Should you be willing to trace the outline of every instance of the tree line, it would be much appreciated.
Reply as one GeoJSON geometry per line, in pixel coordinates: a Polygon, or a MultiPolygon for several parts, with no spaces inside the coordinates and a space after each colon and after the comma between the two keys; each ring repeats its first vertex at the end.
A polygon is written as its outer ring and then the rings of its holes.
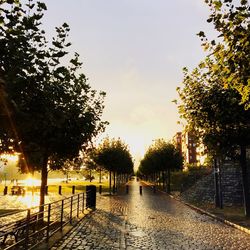
{"type": "Polygon", "coordinates": [[[156,139],[153,144],[149,147],[140,163],[140,165],[137,174],[140,177],[146,180],[154,183],[158,183],[163,182],[163,189],[166,189],[168,193],[170,193],[170,189],[171,171],[182,169],[183,165],[183,158],[179,150],[176,149],[174,145],[162,139],[156,139]]]}
{"type": "Polygon", "coordinates": [[[133,159],[130,152],[128,145],[123,142],[120,138],[116,139],[115,138],[111,139],[107,137],[96,147],[91,147],[86,153],[85,160],[85,164],[87,168],[92,169],[96,169],[101,171],[101,169],[105,170],[109,172],[109,189],[111,194],[111,188],[115,192],[118,184],[125,183],[129,180],[129,176],[133,175],[134,171],[133,169],[134,165],[133,159]],[[113,179],[113,185],[111,184],[113,179]]]}

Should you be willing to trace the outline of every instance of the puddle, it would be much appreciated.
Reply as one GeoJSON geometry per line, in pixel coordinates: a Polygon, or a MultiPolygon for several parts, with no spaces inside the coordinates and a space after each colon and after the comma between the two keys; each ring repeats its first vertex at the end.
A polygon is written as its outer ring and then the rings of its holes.
{"type": "Polygon", "coordinates": [[[144,231],[139,230],[137,231],[133,231],[129,232],[129,236],[130,235],[137,237],[141,237],[146,236],[146,233],[142,232],[144,231]]]}

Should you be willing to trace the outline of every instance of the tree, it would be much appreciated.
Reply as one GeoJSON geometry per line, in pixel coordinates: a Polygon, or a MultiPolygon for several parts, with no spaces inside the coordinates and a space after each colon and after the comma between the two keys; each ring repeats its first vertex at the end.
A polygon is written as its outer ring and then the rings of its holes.
{"type": "Polygon", "coordinates": [[[249,113],[244,110],[249,108],[250,80],[249,76],[250,64],[250,59],[249,54],[250,48],[249,41],[250,27],[249,23],[250,15],[250,8],[247,0],[236,1],[230,0],[204,0],[210,8],[211,13],[207,21],[213,23],[215,29],[219,34],[217,40],[209,41],[202,30],[198,33],[202,41],[202,45],[209,53],[203,62],[189,74],[186,69],[184,73],[184,88],[179,91],[182,103],[179,108],[180,115],[188,121],[188,126],[196,130],[198,136],[199,134],[203,141],[208,147],[215,158],[219,155],[236,153],[235,149],[240,148],[240,161],[242,173],[246,216],[250,214],[250,205],[247,162],[246,159],[246,148],[249,144],[249,113]]]}
{"type": "Polygon", "coordinates": [[[13,149],[21,153],[24,159],[21,169],[41,171],[41,183],[40,204],[44,205],[44,195],[47,182],[48,162],[52,165],[67,159],[71,160],[78,156],[80,150],[84,149],[90,140],[104,129],[107,123],[100,120],[104,106],[103,101],[105,92],[98,93],[90,87],[84,74],[80,73],[82,63],[79,62],[79,55],[76,53],[66,66],[61,63],[62,59],[68,54],[67,49],[71,44],[67,41],[69,26],[65,23],[60,27],[56,28],[56,35],[50,44],[46,41],[45,33],[40,27],[42,18],[46,9],[46,4],[31,0],[23,4],[16,0],[1,1],[0,24],[0,44],[1,50],[0,54],[1,104],[0,128],[1,152],[5,152],[13,149]]]}
{"type": "Polygon", "coordinates": [[[183,159],[181,155],[174,145],[165,141],[162,139],[157,139],[159,140],[155,140],[154,144],[150,146],[140,163],[139,169],[139,173],[145,175],[153,175],[154,177],[154,182],[155,180],[155,176],[158,175],[158,179],[160,179],[162,173],[163,185],[164,187],[165,179],[165,173],[167,173],[167,192],[170,193],[170,174],[171,170],[180,169],[182,168],[183,164],[183,159]]]}
{"type": "Polygon", "coordinates": [[[108,171],[109,171],[109,188],[111,193],[111,178],[113,172],[113,187],[115,190],[116,184],[115,180],[118,174],[132,174],[133,172],[133,160],[128,148],[128,147],[124,142],[119,139],[109,139],[108,137],[103,140],[103,141],[90,155],[90,156],[96,164],[102,167],[108,171]]]}
{"type": "Polygon", "coordinates": [[[250,108],[250,102],[249,98],[250,94],[250,78],[249,74],[250,68],[250,59],[249,55],[250,47],[249,39],[250,35],[250,9],[248,0],[232,1],[234,0],[205,0],[210,9],[211,13],[207,21],[213,23],[215,30],[219,33],[217,42],[216,40],[208,41],[203,31],[199,33],[199,34],[203,41],[203,45],[205,49],[209,50],[211,57],[215,58],[216,64],[214,70],[220,75],[223,80],[221,83],[226,88],[231,87],[237,90],[241,95],[241,102],[245,104],[245,108],[250,108]]]}
{"type": "Polygon", "coordinates": [[[246,148],[249,144],[250,140],[250,110],[245,110],[244,105],[240,104],[241,96],[236,90],[231,88],[225,89],[223,85],[223,77],[215,72],[217,61],[207,57],[206,60],[202,63],[190,73],[185,68],[184,73],[183,88],[178,90],[180,96],[181,102],[179,109],[180,116],[186,120],[190,129],[196,132],[196,134],[206,146],[215,159],[224,155],[232,156],[240,152],[239,156],[242,173],[245,206],[245,211],[246,215],[250,215],[250,203],[249,196],[248,171],[246,157],[246,148]]]}

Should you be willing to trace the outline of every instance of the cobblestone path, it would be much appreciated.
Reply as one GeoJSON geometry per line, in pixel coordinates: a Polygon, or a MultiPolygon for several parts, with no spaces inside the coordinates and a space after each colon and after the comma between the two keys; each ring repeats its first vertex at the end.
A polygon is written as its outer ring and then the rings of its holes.
{"type": "Polygon", "coordinates": [[[135,181],[130,183],[129,195],[105,196],[100,196],[97,200],[97,210],[93,213],[85,217],[73,230],[54,246],[50,250],[61,249],[89,249],[93,250],[104,249],[122,249],[133,250],[137,249],[158,250],[169,249],[174,250],[185,249],[189,250],[232,249],[250,249],[250,235],[233,228],[215,220],[205,215],[200,214],[181,203],[170,198],[166,195],[159,193],[154,194],[152,190],[148,187],[143,187],[143,194],[139,195],[139,183],[135,181]]]}

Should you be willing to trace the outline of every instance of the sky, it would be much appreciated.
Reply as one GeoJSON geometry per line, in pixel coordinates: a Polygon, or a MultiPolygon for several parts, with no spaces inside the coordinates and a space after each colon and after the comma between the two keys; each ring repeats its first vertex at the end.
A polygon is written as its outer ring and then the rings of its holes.
{"type": "Polygon", "coordinates": [[[172,101],[178,97],[176,88],[181,85],[183,75],[182,68],[187,67],[192,70],[205,56],[200,44],[200,40],[196,35],[200,30],[205,31],[209,38],[214,36],[213,27],[206,22],[210,11],[203,0],[86,0],[45,0],[48,9],[43,20],[43,25],[49,37],[55,34],[54,27],[59,26],[64,22],[68,23],[71,29],[68,40],[72,43],[71,51],[79,52],[83,67],[82,71],[89,79],[89,83],[95,89],[107,92],[103,119],[110,123],[103,136],[119,137],[127,143],[134,157],[138,161],[143,155],[148,146],[157,138],[171,139],[177,131],[183,129],[177,124],[178,118],[177,107],[172,101]]]}

